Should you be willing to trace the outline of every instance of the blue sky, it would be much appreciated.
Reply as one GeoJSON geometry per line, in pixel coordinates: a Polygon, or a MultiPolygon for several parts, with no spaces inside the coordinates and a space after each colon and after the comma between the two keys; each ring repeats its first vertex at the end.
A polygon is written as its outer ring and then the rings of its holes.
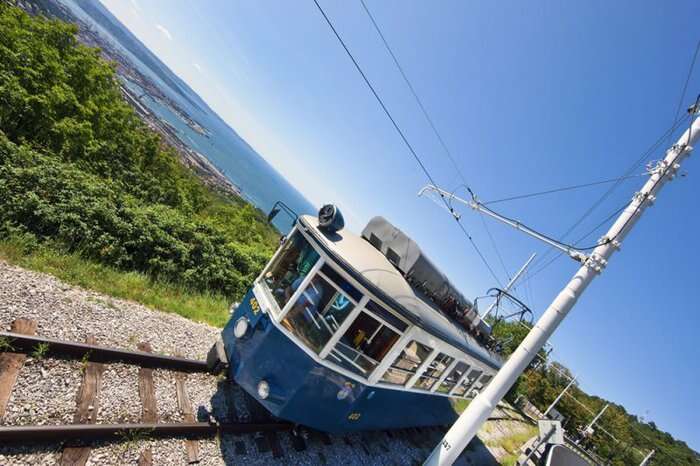
{"type": "MultiPolygon", "coordinates": [[[[365,0],[475,193],[485,200],[620,176],[671,124],[698,36],[699,2],[691,1],[504,2],[498,9],[489,2],[365,0]]],[[[313,203],[335,202],[343,209],[351,229],[358,231],[372,215],[383,214],[415,238],[469,296],[478,296],[496,284],[445,210],[415,194],[427,181],[311,1],[251,2],[160,0],[103,0],[107,7],[313,203]]],[[[559,358],[579,375],[585,390],[620,403],[700,450],[700,434],[694,414],[700,412],[697,336],[700,329],[700,292],[694,264],[700,259],[697,154],[683,166],[689,174],[665,189],[598,280],[588,290],[552,340],[559,358]]],[[[324,0],[321,4],[438,183],[452,190],[461,182],[383,47],[359,1],[324,0]]],[[[602,186],[498,205],[500,210],[554,236],[562,234],[607,188],[602,186]]],[[[577,268],[573,261],[561,258],[518,290],[539,315],[577,268]]],[[[544,246],[504,226],[487,221],[510,275],[534,252],[541,252],[544,246]]],[[[627,201],[644,180],[636,178],[624,182],[568,239],[578,238],[627,201]]],[[[507,278],[478,215],[465,209],[463,221],[503,283],[507,278]]],[[[700,63],[689,84],[684,107],[700,92],[700,63]]]]}

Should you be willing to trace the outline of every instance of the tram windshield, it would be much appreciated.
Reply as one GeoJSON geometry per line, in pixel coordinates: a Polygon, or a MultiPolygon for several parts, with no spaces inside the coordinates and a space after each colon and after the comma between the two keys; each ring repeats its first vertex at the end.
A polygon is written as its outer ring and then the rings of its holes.
{"type": "Polygon", "coordinates": [[[277,256],[269,266],[262,280],[266,286],[269,293],[274,299],[278,305],[280,311],[285,305],[318,260],[320,256],[299,231],[295,231],[286,242],[277,256]]]}
{"type": "Polygon", "coordinates": [[[400,335],[365,310],[359,314],[328,355],[327,359],[357,374],[368,377],[400,337],[400,335]]]}
{"type": "Polygon", "coordinates": [[[381,381],[396,385],[405,385],[408,381],[415,373],[432,351],[433,350],[429,347],[414,340],[412,340],[392,364],[383,376],[381,381]]]}

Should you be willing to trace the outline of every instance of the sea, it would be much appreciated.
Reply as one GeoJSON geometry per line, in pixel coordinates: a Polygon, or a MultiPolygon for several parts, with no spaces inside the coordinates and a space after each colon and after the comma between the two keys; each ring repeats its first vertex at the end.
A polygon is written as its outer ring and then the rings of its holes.
{"type": "MultiPolygon", "coordinates": [[[[205,156],[237,186],[246,200],[265,213],[269,212],[277,201],[282,201],[298,214],[315,214],[317,209],[215,112],[182,80],[174,73],[99,2],[91,0],[56,0],[70,9],[72,13],[86,23],[132,62],[134,66],[180,106],[192,118],[205,128],[209,134],[204,136],[191,128],[166,104],[150,96],[137,84],[127,79],[122,79],[123,83],[141,96],[141,103],[157,116],[175,128],[182,142],[205,156]]],[[[291,229],[292,219],[281,211],[273,221],[273,225],[284,234],[291,229]]]]}

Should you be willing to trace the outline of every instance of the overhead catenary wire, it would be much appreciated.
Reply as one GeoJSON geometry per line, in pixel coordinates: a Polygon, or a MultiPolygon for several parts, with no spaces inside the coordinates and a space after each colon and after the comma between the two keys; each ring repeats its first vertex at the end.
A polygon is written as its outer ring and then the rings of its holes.
{"type": "Polygon", "coordinates": [[[689,83],[693,73],[695,64],[699,53],[700,53],[700,40],[698,40],[693,56],[691,60],[684,84],[680,95],[679,100],[673,120],[677,120],[683,106],[683,104],[689,83]]]}
{"type": "MultiPolygon", "coordinates": [[[[687,115],[682,118],[679,117],[683,104],[687,90],[688,85],[692,76],[697,58],[700,53],[700,39],[697,44],[687,72],[685,81],[680,94],[679,100],[671,127],[646,151],[642,155],[627,171],[623,176],[629,175],[654,153],[663,140],[666,140],[669,145],[671,136],[677,127],[689,116],[687,115]]],[[[620,184],[616,183],[608,190],[559,238],[562,240],[567,236],[585,220],[620,184]]],[[[550,247],[541,255],[535,265],[544,262],[554,248],[550,247]]],[[[562,255],[558,254],[554,260],[550,260],[542,269],[550,265],[562,255]]],[[[700,99],[700,94],[696,102],[696,107],[700,99]]],[[[536,275],[540,270],[539,268],[532,276],[536,275]]]]}
{"type": "MultiPolygon", "coordinates": [[[[656,152],[666,139],[670,135],[689,119],[690,115],[684,115],[678,119],[647,149],[642,154],[617,180],[614,185],[607,190],[559,237],[558,243],[563,244],[562,240],[572,233],[598,207],[619,187],[621,183],[635,171],[656,152]]],[[[543,264],[548,259],[550,254],[555,251],[555,247],[548,247],[540,256],[533,266],[537,266],[543,264]]],[[[538,268],[525,279],[529,281],[564,254],[558,254],[555,258],[548,261],[545,265],[538,268]]],[[[577,240],[572,246],[576,247],[581,240],[577,240]]],[[[604,223],[597,225],[596,229],[604,224],[604,223]]],[[[577,248],[582,250],[585,248],[577,248]]]]}
{"type": "Polygon", "coordinates": [[[572,190],[579,189],[601,185],[639,177],[647,175],[645,174],[634,174],[632,175],[624,176],[616,178],[580,184],[557,188],[520,195],[513,196],[499,199],[481,202],[482,205],[490,205],[509,201],[525,199],[540,196],[558,193],[572,190]]]}
{"type": "MultiPolygon", "coordinates": [[[[388,42],[380,27],[364,0],[360,0],[362,6],[379,36],[385,48],[391,57],[394,64],[401,75],[409,90],[436,137],[465,187],[469,190],[469,185],[459,165],[436,126],[433,120],[415,89],[388,42]]],[[[510,275],[505,264],[501,253],[496,241],[482,217],[482,222],[505,275],[508,280],[510,280],[510,275]]],[[[501,281],[494,276],[497,282],[502,287],[501,281]]]]}
{"type": "Polygon", "coordinates": [[[393,51],[375,19],[364,0],[360,0],[362,6],[382,41],[386,49],[418,105],[445,152],[449,158],[462,181],[466,186],[468,184],[464,175],[448,147],[429,114],[427,110],[393,51]]]}
{"type": "MultiPolygon", "coordinates": [[[[432,176],[418,154],[414,149],[390,112],[349,49],[326,13],[317,0],[312,0],[341,45],[377,101],[417,163],[429,181],[434,185],[436,184],[432,176]]],[[[453,215],[461,230],[468,239],[474,249],[497,283],[502,284],[471,236],[460,221],[458,217],[453,215]]],[[[441,194],[441,197],[446,206],[454,213],[445,199],[441,194]]]]}

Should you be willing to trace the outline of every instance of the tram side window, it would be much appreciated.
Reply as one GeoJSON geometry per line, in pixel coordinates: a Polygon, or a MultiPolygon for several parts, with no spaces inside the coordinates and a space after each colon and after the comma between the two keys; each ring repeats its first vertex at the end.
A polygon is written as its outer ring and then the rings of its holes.
{"type": "Polygon", "coordinates": [[[438,388],[436,392],[444,393],[448,393],[456,384],[462,377],[469,367],[469,365],[465,363],[460,361],[456,365],[444,380],[438,388]]]}
{"type": "Polygon", "coordinates": [[[433,350],[429,347],[414,340],[404,348],[402,352],[392,364],[383,376],[381,380],[384,382],[396,385],[405,385],[408,380],[415,374],[418,368],[433,350]]]}
{"type": "Polygon", "coordinates": [[[296,231],[286,242],[278,255],[264,276],[264,282],[277,303],[280,310],[285,306],[293,294],[319,258],[319,254],[306,240],[300,232],[296,231]]]}
{"type": "Polygon", "coordinates": [[[400,335],[364,310],[357,317],[349,327],[329,354],[326,359],[364,377],[368,377],[397,341],[400,335]]]}
{"type": "Polygon", "coordinates": [[[425,390],[430,390],[455,359],[441,352],[429,365],[428,367],[418,379],[413,388],[425,390]]]}
{"type": "Polygon", "coordinates": [[[493,377],[494,376],[488,375],[483,375],[479,381],[479,386],[475,388],[479,391],[483,390],[489,383],[493,377]]]}
{"type": "Polygon", "coordinates": [[[318,354],[321,350],[355,307],[352,301],[343,293],[339,291],[328,281],[320,275],[315,275],[282,320],[282,325],[296,336],[308,347],[318,354]]]}
{"type": "Polygon", "coordinates": [[[456,396],[465,396],[467,393],[467,391],[481,375],[484,371],[473,369],[459,387],[457,388],[453,394],[456,396]]]}

